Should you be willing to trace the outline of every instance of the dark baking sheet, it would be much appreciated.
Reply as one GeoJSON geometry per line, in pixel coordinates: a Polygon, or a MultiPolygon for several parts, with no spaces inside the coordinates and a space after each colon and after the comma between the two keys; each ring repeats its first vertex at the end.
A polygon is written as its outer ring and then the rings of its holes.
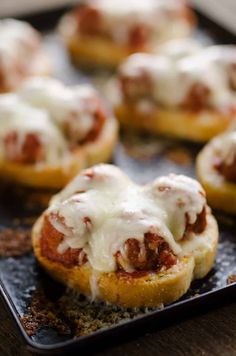
{"type": "MultiPolygon", "coordinates": [[[[46,276],[37,264],[31,252],[19,257],[0,257],[0,291],[20,329],[23,336],[28,346],[38,352],[61,352],[71,349],[96,344],[113,333],[116,337],[121,333],[151,322],[160,328],[164,321],[172,321],[179,315],[183,316],[196,310],[200,305],[208,308],[233,297],[236,291],[236,283],[227,285],[228,276],[236,274],[236,225],[235,218],[216,212],[220,230],[220,240],[218,257],[214,268],[205,279],[193,283],[190,290],[181,300],[163,308],[135,310],[123,309],[101,303],[90,304],[83,298],[67,290],[46,276]],[[28,332],[33,330],[32,335],[28,336],[22,324],[27,325],[28,332]],[[33,324],[37,317],[37,325],[33,324]]],[[[140,183],[145,183],[160,175],[172,172],[186,174],[194,177],[194,159],[201,146],[184,142],[145,135],[137,135],[127,132],[122,134],[122,138],[114,153],[113,162],[123,169],[136,181],[140,183]]],[[[45,207],[49,193],[23,189],[0,186],[0,235],[8,226],[13,234],[28,233],[33,221],[45,207]]],[[[111,74],[98,72],[82,74],[69,63],[67,56],[55,32],[44,32],[45,40],[45,45],[53,60],[55,71],[54,75],[70,85],[86,80],[91,80],[105,93],[104,84],[111,74]]],[[[42,29],[42,25],[54,25],[61,12],[54,12],[31,18],[31,22],[42,29]]],[[[204,41],[211,41],[212,37],[205,31],[200,31],[196,35],[204,41]]],[[[233,37],[224,32],[224,42],[232,42],[233,37]]],[[[212,30],[212,24],[204,19],[203,27],[207,26],[212,30]]],[[[216,26],[213,33],[217,34],[216,26]]]]}

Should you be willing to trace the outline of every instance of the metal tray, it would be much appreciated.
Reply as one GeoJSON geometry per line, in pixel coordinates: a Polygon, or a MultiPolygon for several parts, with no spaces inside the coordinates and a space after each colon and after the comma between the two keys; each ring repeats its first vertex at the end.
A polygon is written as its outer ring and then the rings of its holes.
{"type": "MultiPolygon", "coordinates": [[[[215,266],[208,276],[202,280],[193,282],[190,291],[177,302],[163,308],[136,310],[123,309],[101,303],[91,305],[87,301],[62,287],[45,275],[38,265],[32,253],[16,257],[0,257],[0,292],[18,326],[21,333],[28,347],[38,353],[55,353],[86,347],[86,350],[94,344],[98,346],[105,337],[107,343],[110,335],[115,335],[116,339],[125,334],[128,329],[131,336],[134,328],[140,332],[140,326],[146,324],[161,327],[166,323],[199,311],[199,307],[208,309],[233,298],[236,291],[236,283],[227,284],[228,276],[236,274],[236,222],[234,217],[215,212],[219,223],[220,235],[219,252],[215,266]],[[30,337],[26,332],[22,323],[22,317],[32,317],[32,304],[39,299],[44,306],[44,316],[53,311],[56,316],[55,327],[44,319],[38,321],[39,329],[30,337]],[[79,328],[76,323],[81,319],[79,328]],[[67,310],[70,303],[72,308],[67,310]]],[[[160,175],[172,172],[185,174],[194,177],[194,159],[201,148],[200,145],[145,135],[137,135],[127,132],[122,134],[121,139],[114,153],[113,162],[124,170],[135,180],[140,183],[145,183],[160,175]]],[[[39,192],[31,190],[0,186],[0,230],[9,227],[18,231],[30,228],[32,221],[44,208],[44,201],[49,192],[39,192]]],[[[45,44],[54,61],[55,75],[68,84],[72,84],[91,79],[103,91],[105,81],[109,77],[108,73],[91,73],[85,75],[81,73],[71,65],[56,33],[52,31],[44,32],[45,44]]],[[[207,20],[201,17],[202,27],[208,27],[208,32],[202,30],[196,35],[207,41],[212,41],[209,31],[213,28],[213,33],[218,37],[220,42],[229,43],[236,39],[223,30],[219,32],[223,39],[218,36],[219,28],[207,20]]],[[[44,30],[54,25],[62,12],[54,12],[26,19],[36,26],[44,30]]]]}

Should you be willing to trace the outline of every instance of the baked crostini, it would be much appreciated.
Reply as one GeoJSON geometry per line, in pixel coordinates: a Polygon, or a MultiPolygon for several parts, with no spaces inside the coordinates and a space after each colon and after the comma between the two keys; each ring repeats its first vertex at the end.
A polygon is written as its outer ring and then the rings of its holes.
{"type": "Polygon", "coordinates": [[[196,167],[198,177],[206,191],[209,203],[212,207],[230,213],[236,214],[236,131],[231,131],[218,136],[208,143],[198,155],[196,167]]]}
{"type": "Polygon", "coordinates": [[[0,46],[0,92],[6,92],[15,90],[23,81],[29,77],[37,75],[46,75],[50,74],[51,70],[50,62],[42,46],[40,34],[29,24],[25,22],[13,19],[2,19],[0,22],[0,39],[1,37],[0,46]]]}
{"type": "Polygon", "coordinates": [[[197,181],[181,175],[172,175],[158,178],[151,183],[144,186],[135,185],[118,167],[102,164],[85,170],[57,195],[53,197],[48,208],[34,225],[32,235],[35,256],[46,271],[55,279],[87,296],[127,307],[151,307],[170,303],[180,298],[188,289],[193,279],[203,277],[212,269],[217,250],[218,238],[217,224],[206,203],[205,192],[197,181]]]}
{"type": "Polygon", "coordinates": [[[126,59],[120,67],[117,77],[112,83],[113,94],[112,99],[116,115],[123,126],[189,140],[194,141],[204,142],[224,131],[235,121],[236,107],[236,47],[227,45],[198,48],[183,43],[183,48],[176,46],[172,50],[170,45],[158,55],[144,54],[135,54],[126,59]],[[187,45],[185,52],[183,49],[187,45]]]}
{"type": "Polygon", "coordinates": [[[73,61],[78,64],[91,64],[96,66],[100,66],[114,68],[125,58],[132,53],[137,52],[153,52],[161,43],[173,38],[187,37],[195,26],[195,17],[193,13],[187,5],[185,1],[178,0],[89,0],[83,2],[80,6],[70,13],[64,16],[59,27],[60,32],[73,61]]]}
{"type": "Polygon", "coordinates": [[[80,85],[73,87],[66,87],[55,79],[43,78],[33,78],[23,84],[16,93],[0,95],[0,178],[36,188],[53,188],[58,189],[63,187],[82,169],[94,164],[109,160],[117,138],[117,125],[116,121],[105,107],[97,92],[91,87],[87,85],[80,85]]]}

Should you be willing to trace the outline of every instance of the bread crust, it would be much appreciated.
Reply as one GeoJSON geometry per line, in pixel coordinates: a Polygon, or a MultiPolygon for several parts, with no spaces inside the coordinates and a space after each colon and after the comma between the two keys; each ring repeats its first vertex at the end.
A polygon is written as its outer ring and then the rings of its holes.
{"type": "Polygon", "coordinates": [[[112,154],[113,148],[117,141],[118,127],[115,118],[109,118],[104,125],[100,134],[95,141],[86,143],[72,153],[65,164],[54,166],[44,165],[40,166],[34,165],[29,165],[17,163],[12,163],[5,160],[0,161],[0,173],[1,179],[23,185],[33,187],[40,188],[59,189],[63,187],[81,170],[92,165],[109,160],[112,154]]]}
{"type": "MultiPolygon", "coordinates": [[[[221,210],[229,213],[236,214],[236,184],[226,181],[224,177],[213,167],[214,157],[214,151],[212,146],[212,142],[208,143],[199,154],[197,158],[196,165],[196,171],[198,178],[205,190],[207,194],[208,202],[213,208],[221,210]]],[[[218,140],[222,136],[218,136],[216,139],[218,140]]]]}
{"type": "Polygon", "coordinates": [[[150,111],[142,111],[137,108],[137,104],[131,104],[123,102],[118,102],[114,107],[115,114],[121,125],[125,127],[148,132],[165,135],[176,138],[184,139],[199,142],[205,142],[211,139],[211,138],[224,131],[230,126],[235,119],[234,119],[233,115],[228,115],[217,111],[209,110],[196,112],[178,109],[151,108],[150,111]]]}
{"type": "Polygon", "coordinates": [[[154,273],[149,273],[144,276],[133,277],[115,272],[109,273],[95,274],[88,263],[80,267],[76,267],[68,268],[59,263],[50,261],[41,254],[39,238],[41,226],[43,221],[43,215],[38,219],[33,228],[32,236],[34,253],[42,267],[54,278],[60,282],[90,297],[94,295],[93,280],[96,284],[95,295],[99,298],[108,302],[127,307],[153,307],[174,302],[186,293],[193,278],[201,278],[207,274],[213,265],[217,249],[218,235],[217,224],[212,215],[208,211],[207,222],[207,226],[201,237],[204,238],[209,238],[209,236],[214,235],[208,245],[203,251],[200,249],[194,253],[187,254],[178,260],[176,265],[164,272],[154,273]]]}

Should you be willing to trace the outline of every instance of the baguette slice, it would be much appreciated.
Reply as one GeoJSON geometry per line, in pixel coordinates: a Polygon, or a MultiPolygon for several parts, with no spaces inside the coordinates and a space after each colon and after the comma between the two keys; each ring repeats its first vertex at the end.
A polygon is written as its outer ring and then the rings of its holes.
{"type": "Polygon", "coordinates": [[[204,277],[209,271],[212,268],[216,254],[218,239],[218,233],[217,224],[214,218],[208,209],[207,220],[207,226],[203,234],[191,235],[189,239],[200,239],[196,249],[190,251],[188,239],[183,243],[184,256],[179,259],[176,265],[164,272],[152,273],[141,275],[132,276],[128,274],[114,272],[110,273],[103,273],[99,274],[93,270],[88,263],[80,267],[67,268],[62,263],[53,262],[41,255],[40,246],[40,232],[43,220],[43,215],[38,219],[33,228],[32,236],[34,253],[37,259],[44,269],[54,278],[67,286],[92,298],[95,296],[104,301],[127,307],[153,307],[168,304],[177,300],[187,292],[193,279],[204,277]]]}
{"type": "Polygon", "coordinates": [[[112,154],[113,148],[117,141],[118,127],[115,119],[109,118],[106,122],[100,134],[96,140],[85,144],[72,153],[67,162],[61,165],[54,166],[44,165],[40,166],[32,165],[26,165],[15,163],[11,163],[4,160],[0,161],[0,171],[1,179],[32,187],[39,188],[59,189],[63,187],[81,170],[91,165],[109,160],[112,154]]]}

